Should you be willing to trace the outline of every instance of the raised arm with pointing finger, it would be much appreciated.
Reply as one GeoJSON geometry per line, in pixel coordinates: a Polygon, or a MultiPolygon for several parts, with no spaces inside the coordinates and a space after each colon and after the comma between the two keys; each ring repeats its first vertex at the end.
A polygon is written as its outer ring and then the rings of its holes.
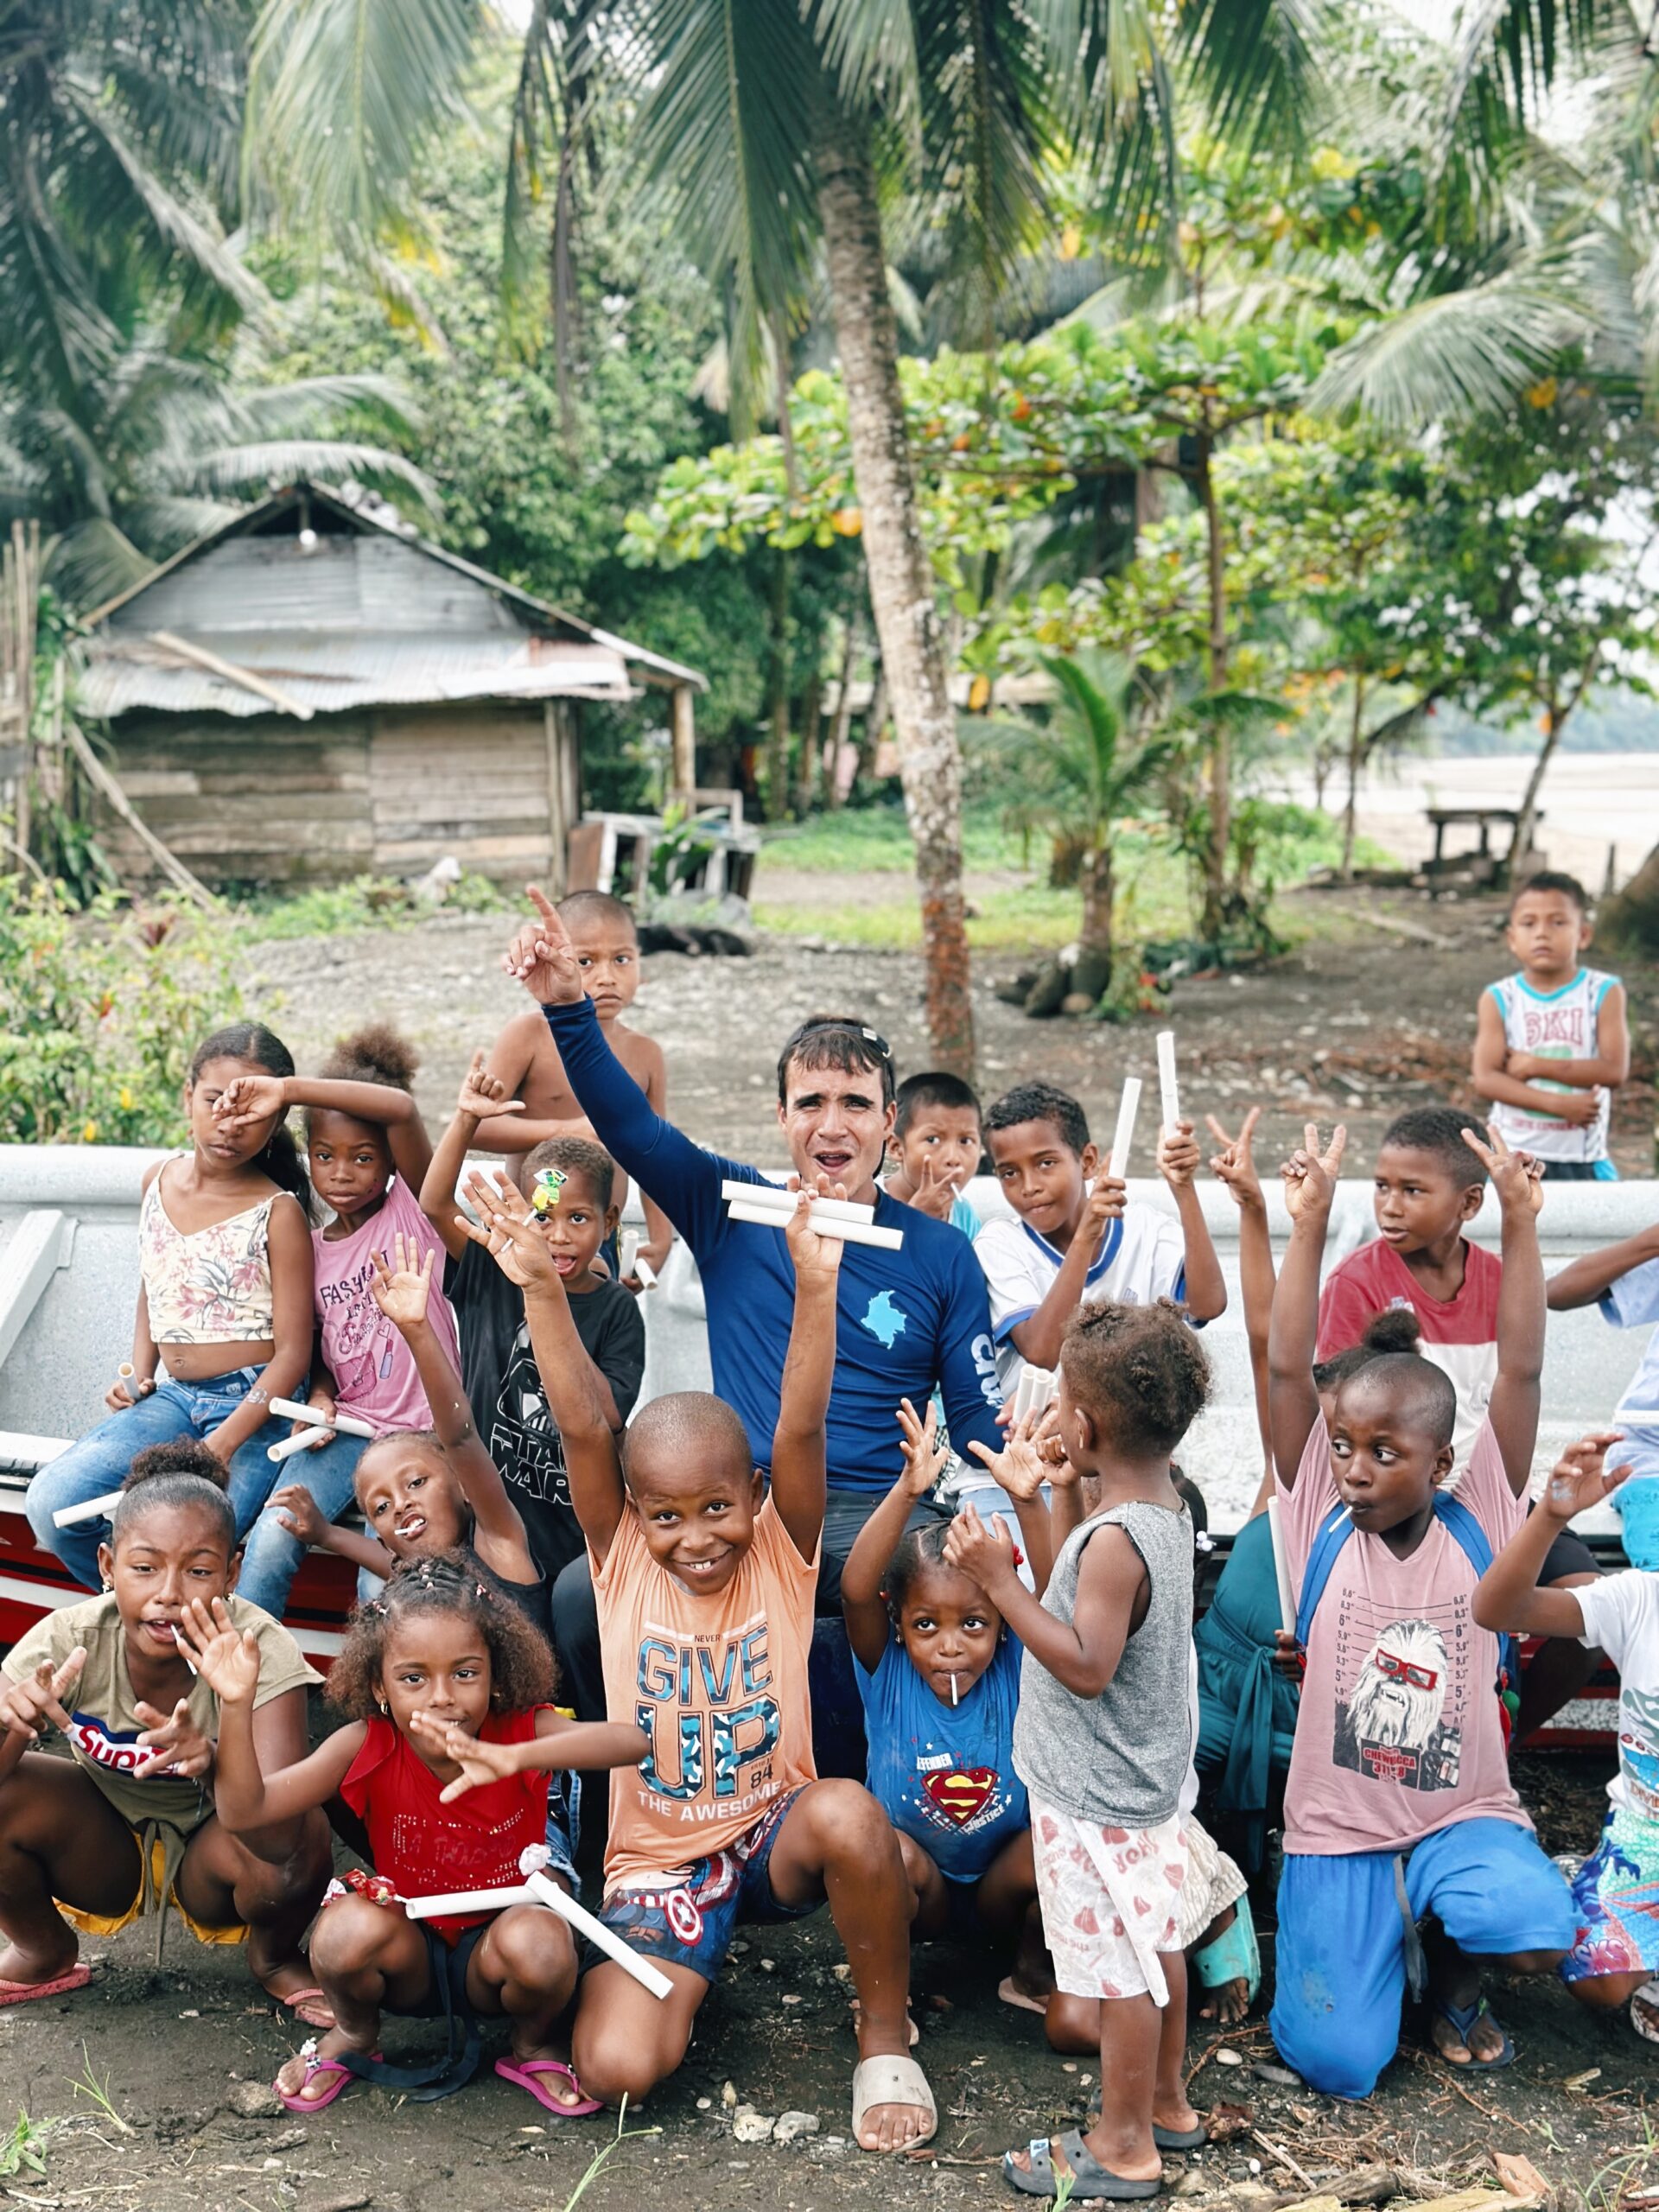
{"type": "MultiPolygon", "coordinates": [[[[999,1399],[984,1280],[967,1239],[881,1191],[877,1182],[893,1116],[890,1059],[885,1043],[854,1019],[827,1018],[804,1025],[786,1047],[779,1073],[779,1124],[795,1169],[811,1187],[823,1173],[905,1237],[899,1252],[848,1246],[837,1287],[835,1382],[827,1429],[830,1489],[885,1496],[899,1470],[893,1410],[905,1395],[921,1404],[939,1387],[953,1443],[999,1443],[993,1414],[999,1399]]],[[[770,1466],[795,1285],[782,1230],[733,1224],[721,1199],[722,1181],[764,1182],[755,1167],[702,1150],[658,1114],[608,1048],[558,914],[539,891],[531,891],[536,917],[514,937],[503,965],[541,1004],[569,1082],[602,1143],[661,1206],[690,1245],[704,1281],[714,1388],[743,1418],[757,1466],[770,1466]]]]}

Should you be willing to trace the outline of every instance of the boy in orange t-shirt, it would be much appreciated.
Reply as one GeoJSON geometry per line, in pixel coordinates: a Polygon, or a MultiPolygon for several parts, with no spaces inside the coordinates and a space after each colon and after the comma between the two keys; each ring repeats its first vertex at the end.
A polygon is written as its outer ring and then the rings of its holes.
{"type": "Polygon", "coordinates": [[[572,2039],[575,2069],[590,2095],[636,2103],[682,2063],[698,2010],[742,1922],[792,1920],[828,1902],[848,1953],[859,2004],[852,2130],[862,2149],[893,2152],[929,2139],[938,2123],[933,2095],[908,2046],[910,1888],[895,1832],[874,1797],[853,1781],[815,1777],[807,1674],[825,1494],[824,1425],[835,1358],[837,1277],[843,1245],[814,1230],[803,1193],[787,1230],[797,1294],[767,1492],[736,1412],[709,1393],[679,1393],[651,1402],[626,1433],[626,1458],[587,1383],[564,1290],[515,1192],[480,1200],[494,1248],[522,1274],[531,1346],[565,1446],[572,1499],[587,1539],[598,1609],[607,1709],[637,1720],[652,1748],[639,1767],[613,1773],[603,1921],[669,1977],[672,1994],[659,2002],[613,1962],[593,1963],[582,1981],[572,2039]]]}

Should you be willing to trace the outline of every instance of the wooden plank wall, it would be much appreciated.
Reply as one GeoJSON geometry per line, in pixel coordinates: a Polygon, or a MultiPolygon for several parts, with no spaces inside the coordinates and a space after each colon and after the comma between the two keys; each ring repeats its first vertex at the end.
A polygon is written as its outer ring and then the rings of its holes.
{"type": "MultiPolygon", "coordinates": [[[[562,886],[563,852],[553,850],[549,785],[567,803],[579,787],[577,713],[564,701],[551,717],[541,701],[386,709],[315,718],[128,715],[116,727],[112,766],[146,823],[209,884],[336,882],[363,874],[412,877],[451,854],[467,869],[517,886],[530,874],[562,886]]],[[[99,809],[98,830],[124,880],[143,880],[153,873],[149,857],[107,809],[99,809]]]]}
{"type": "MultiPolygon", "coordinates": [[[[368,763],[369,718],[362,714],[316,718],[307,723],[280,715],[239,718],[203,713],[196,715],[124,715],[115,728],[111,764],[140,816],[165,845],[209,884],[331,881],[365,872],[373,865],[368,763]]],[[[98,833],[124,881],[143,880],[154,874],[153,861],[128,830],[101,804],[97,812],[98,833]]]]}
{"type": "Polygon", "coordinates": [[[420,874],[444,855],[453,855],[469,871],[520,886],[527,873],[548,872],[562,881],[552,849],[549,798],[549,740],[543,702],[468,703],[439,709],[386,709],[375,711],[369,771],[375,871],[399,877],[420,874]]]}

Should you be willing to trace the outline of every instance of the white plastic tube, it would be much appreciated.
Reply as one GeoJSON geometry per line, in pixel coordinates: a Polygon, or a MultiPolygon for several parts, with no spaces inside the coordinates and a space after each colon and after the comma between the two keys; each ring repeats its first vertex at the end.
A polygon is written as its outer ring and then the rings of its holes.
{"type": "Polygon", "coordinates": [[[1294,1635],[1296,1624],[1296,1610],[1292,1585],[1287,1546],[1281,1526],[1278,1498],[1269,1497],[1267,1507],[1277,1585],[1281,1625],[1286,1631],[1294,1635]]]}
{"type": "MultiPolygon", "coordinates": [[[[763,1206],[786,1217],[793,1213],[798,1193],[769,1183],[755,1184],[736,1179],[723,1179],[721,1196],[729,1203],[763,1206]]],[[[874,1206],[813,1195],[811,1201],[813,1210],[839,1219],[868,1224],[874,1220],[874,1206]]]]}
{"type": "Polygon", "coordinates": [[[1128,1077],[1124,1082],[1118,1118],[1107,1168],[1113,1178],[1127,1179],[1128,1159],[1143,1084],[1139,1078],[1128,1077]]]}
{"type": "Polygon", "coordinates": [[[377,1433],[372,1425],[356,1417],[337,1412],[332,1419],[315,1408],[304,1402],[279,1398],[270,1402],[270,1416],[318,1427],[327,1427],[340,1433],[372,1440],[377,1433]]]}
{"type": "Polygon", "coordinates": [[[1180,1121],[1174,1033],[1172,1029],[1158,1033],[1156,1039],[1163,1131],[1166,1135],[1175,1129],[1180,1121]]]}
{"type": "Polygon", "coordinates": [[[539,1904],[546,1906],[591,1942],[660,2001],[672,1993],[673,1984],[659,1969],[643,1959],[620,1937],[544,1874],[537,1872],[528,1874],[523,1885],[406,1899],[405,1910],[410,1918],[419,1920],[452,1914],[497,1910],[521,1904],[539,1904]]]}
{"type": "MultiPolygon", "coordinates": [[[[873,1222],[843,1218],[819,1211],[821,1205],[831,1202],[814,1201],[809,1217],[812,1227],[824,1236],[842,1241],[896,1250],[902,1247],[903,1231],[876,1226],[873,1222]]],[[[773,1207],[733,1201],[728,1207],[731,1220],[780,1230],[785,1228],[787,1217],[773,1207]]]]}
{"type": "Polygon", "coordinates": [[[66,1528],[93,1520],[110,1517],[123,1492],[118,1490],[57,1511],[53,1516],[54,1527],[66,1528]]]}

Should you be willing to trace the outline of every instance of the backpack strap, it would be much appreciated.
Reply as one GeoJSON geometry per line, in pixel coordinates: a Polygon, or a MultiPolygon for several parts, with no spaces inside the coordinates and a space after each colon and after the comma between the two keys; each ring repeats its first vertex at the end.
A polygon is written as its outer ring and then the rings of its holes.
{"type": "MultiPolygon", "coordinates": [[[[1432,1510],[1462,1550],[1478,1579],[1489,1570],[1495,1556],[1485,1532],[1472,1511],[1453,1493],[1436,1491],[1432,1510]]],[[[1514,1639],[1508,1633],[1498,1633],[1500,1687],[1518,1680],[1514,1639]]]]}
{"type": "Polygon", "coordinates": [[[1341,1549],[1356,1531],[1345,1508],[1338,1503],[1330,1510],[1319,1527],[1307,1556],[1296,1617],[1296,1639],[1299,1648],[1306,1651],[1311,1625],[1341,1549]]]}
{"type": "MultiPolygon", "coordinates": [[[[1344,1507],[1333,1505],[1321,1523],[1309,1553],[1297,1612],[1296,1636],[1299,1647],[1306,1652],[1311,1625],[1341,1550],[1355,1529],[1344,1507]]],[[[1472,1511],[1452,1494],[1437,1491],[1431,1509],[1462,1550],[1478,1579],[1492,1564],[1494,1554],[1486,1534],[1472,1511]]],[[[1498,1637],[1500,1667],[1507,1680],[1515,1680],[1513,1638],[1504,1635],[1498,1637]]]]}

